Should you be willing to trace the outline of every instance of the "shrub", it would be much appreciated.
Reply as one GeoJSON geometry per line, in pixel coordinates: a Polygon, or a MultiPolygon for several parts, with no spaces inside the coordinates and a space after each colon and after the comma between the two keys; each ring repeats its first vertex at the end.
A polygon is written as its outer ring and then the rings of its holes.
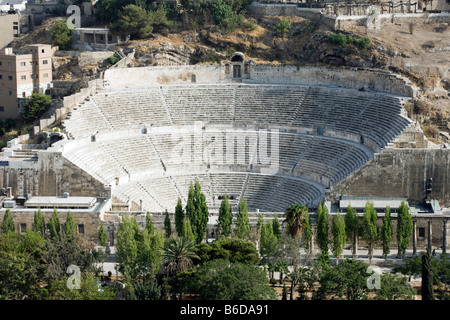
{"type": "Polygon", "coordinates": [[[115,52],[114,55],[109,57],[108,59],[110,63],[114,65],[115,64],[119,61],[121,60],[121,58],[117,52],[115,52]]]}
{"type": "Polygon", "coordinates": [[[339,33],[337,34],[333,33],[329,35],[328,34],[327,41],[329,43],[341,45],[346,45],[348,40],[346,36],[343,34],[339,33]]]}
{"type": "Polygon", "coordinates": [[[275,30],[278,36],[279,36],[282,38],[283,38],[288,34],[290,27],[290,23],[287,19],[283,18],[275,27],[275,30]]]}
{"type": "Polygon", "coordinates": [[[365,36],[362,37],[354,41],[356,46],[360,49],[365,50],[368,48],[371,43],[371,39],[369,37],[365,36]]]}
{"type": "Polygon", "coordinates": [[[251,19],[247,19],[244,24],[245,28],[252,30],[255,30],[257,27],[257,22],[255,18],[249,18],[251,19]]]}

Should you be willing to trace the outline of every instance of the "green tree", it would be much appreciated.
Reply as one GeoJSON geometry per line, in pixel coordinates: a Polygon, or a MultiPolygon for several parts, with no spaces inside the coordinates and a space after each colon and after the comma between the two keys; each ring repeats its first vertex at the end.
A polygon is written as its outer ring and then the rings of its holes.
{"type": "Polygon", "coordinates": [[[273,288],[270,287],[265,273],[262,269],[255,265],[236,263],[231,264],[226,260],[213,260],[204,264],[198,269],[197,276],[197,290],[202,300],[273,300],[277,299],[277,295],[273,288]]]}
{"type": "Polygon", "coordinates": [[[164,247],[164,262],[167,276],[173,276],[190,268],[193,264],[193,259],[199,259],[195,252],[195,248],[194,243],[190,241],[184,237],[174,237],[167,240],[164,247]]]}
{"type": "Polygon", "coordinates": [[[179,236],[181,236],[183,231],[183,221],[185,217],[185,214],[182,206],[182,202],[181,198],[178,198],[176,207],[175,208],[175,228],[178,235],[179,236]]]}
{"type": "Polygon", "coordinates": [[[172,233],[172,230],[170,217],[168,212],[166,209],[165,214],[164,225],[166,238],[170,238],[172,233]]]}
{"type": "Polygon", "coordinates": [[[349,203],[344,219],[345,220],[346,234],[348,238],[352,243],[352,254],[354,258],[357,256],[357,244],[359,229],[359,219],[356,210],[353,209],[349,203]]]}
{"type": "Polygon", "coordinates": [[[200,184],[196,178],[194,185],[191,184],[189,190],[188,195],[188,199],[185,211],[186,211],[186,215],[190,220],[191,225],[193,233],[194,234],[196,243],[200,243],[204,239],[206,235],[208,218],[209,218],[209,213],[208,208],[206,204],[206,200],[205,195],[201,192],[201,188],[200,184]]]}
{"type": "Polygon", "coordinates": [[[128,35],[133,39],[142,39],[148,37],[152,33],[153,29],[151,18],[145,8],[143,8],[134,4],[130,4],[125,6],[119,11],[118,15],[117,22],[110,24],[109,27],[111,31],[117,34],[128,35]]]}
{"type": "Polygon", "coordinates": [[[52,214],[52,216],[47,225],[47,227],[49,231],[50,238],[54,238],[59,236],[60,234],[60,228],[61,226],[58,213],[55,207],[52,214]]]}
{"type": "Polygon", "coordinates": [[[248,213],[247,204],[246,200],[242,198],[240,198],[238,206],[238,212],[236,216],[235,235],[240,239],[246,240],[250,239],[250,232],[251,232],[248,213]]]}
{"type": "Polygon", "coordinates": [[[381,231],[381,240],[383,248],[383,255],[385,259],[387,259],[387,255],[391,252],[390,251],[389,247],[392,240],[393,235],[391,219],[390,207],[388,206],[387,205],[385,215],[383,219],[383,223],[381,231]]]}
{"type": "Polygon", "coordinates": [[[149,235],[153,235],[154,233],[154,226],[151,220],[151,216],[149,212],[147,212],[146,215],[146,223],[145,228],[148,232],[149,235]]]}
{"type": "Polygon", "coordinates": [[[6,209],[0,228],[2,233],[16,232],[15,231],[14,220],[13,216],[10,211],[10,209],[6,209]]]}
{"type": "Polygon", "coordinates": [[[119,271],[127,277],[135,278],[137,269],[138,245],[135,236],[136,231],[134,227],[134,219],[124,216],[122,221],[119,225],[117,231],[116,254],[118,262],[119,271]]]}
{"type": "Polygon", "coordinates": [[[290,21],[284,18],[275,26],[275,30],[278,36],[284,39],[289,32],[290,26],[290,21]]]}
{"type": "Polygon", "coordinates": [[[317,210],[317,242],[318,246],[324,255],[328,253],[329,237],[329,217],[328,208],[320,203],[319,204],[317,210]]]}
{"type": "Polygon", "coordinates": [[[368,265],[362,261],[346,259],[344,261],[335,267],[325,267],[319,276],[319,282],[320,286],[317,293],[320,300],[331,299],[363,300],[368,298],[369,291],[367,285],[367,278],[371,275],[367,273],[368,265]]]}
{"type": "Polygon", "coordinates": [[[80,289],[76,290],[70,289],[68,288],[67,283],[68,277],[66,276],[62,278],[55,281],[49,290],[50,297],[48,298],[51,300],[116,300],[116,295],[115,290],[109,287],[105,286],[101,286],[99,281],[96,277],[91,274],[87,273],[82,273],[80,280],[80,289]]]}
{"type": "Polygon", "coordinates": [[[332,250],[336,258],[336,263],[338,263],[339,259],[341,256],[345,245],[346,239],[345,222],[343,217],[339,214],[337,214],[333,216],[332,221],[332,225],[331,229],[333,237],[332,250]]]}
{"type": "Polygon", "coordinates": [[[272,221],[272,226],[274,235],[276,236],[277,240],[279,240],[281,236],[281,227],[277,216],[275,216],[272,221]]]}
{"type": "Polygon", "coordinates": [[[222,236],[227,237],[231,235],[231,229],[233,216],[232,215],[232,210],[230,205],[228,199],[227,195],[225,194],[222,200],[219,210],[217,229],[218,236],[222,236]]]}
{"type": "Polygon", "coordinates": [[[50,36],[52,43],[52,45],[59,46],[60,51],[61,50],[70,50],[72,47],[72,39],[71,30],[68,28],[67,23],[65,19],[57,19],[53,25],[50,29],[50,36]]]}
{"type": "Polygon", "coordinates": [[[368,248],[369,264],[371,264],[371,260],[373,256],[373,248],[378,238],[377,223],[377,213],[375,209],[374,210],[374,205],[372,201],[367,200],[365,205],[364,212],[362,219],[363,231],[364,229],[363,237],[367,244],[368,248]]]}
{"type": "Polygon", "coordinates": [[[209,244],[203,243],[197,245],[196,251],[201,263],[217,259],[223,259],[228,260],[232,263],[240,262],[238,263],[257,264],[260,260],[259,255],[255,245],[250,241],[232,237],[230,238],[223,238],[215,241],[209,244]]]}
{"type": "Polygon", "coordinates": [[[47,111],[50,106],[51,102],[51,97],[46,95],[42,93],[33,93],[30,98],[29,98],[23,103],[24,111],[22,117],[25,122],[29,123],[37,119],[47,111]]]}
{"type": "Polygon", "coordinates": [[[260,252],[261,256],[266,257],[270,257],[274,255],[278,250],[278,240],[273,231],[273,226],[271,222],[266,222],[262,227],[260,238],[260,252]]]}
{"type": "Polygon", "coordinates": [[[403,200],[397,211],[397,232],[398,254],[399,258],[403,258],[405,254],[407,248],[409,244],[413,229],[412,217],[408,206],[403,200]]]}
{"type": "Polygon", "coordinates": [[[183,221],[182,231],[181,236],[185,238],[190,241],[195,242],[195,237],[192,230],[190,220],[188,217],[185,217],[183,221]]]}
{"type": "Polygon", "coordinates": [[[309,254],[312,254],[313,245],[312,240],[313,233],[312,230],[311,218],[309,214],[308,213],[305,217],[304,230],[304,241],[306,250],[308,250],[309,254]]]}
{"type": "Polygon", "coordinates": [[[225,1],[221,0],[213,0],[210,6],[210,10],[212,18],[213,18],[215,23],[217,24],[221,24],[224,20],[231,18],[233,15],[233,10],[232,6],[226,3],[225,1]]]}
{"type": "Polygon", "coordinates": [[[413,289],[408,287],[407,281],[407,277],[399,275],[388,273],[382,273],[380,280],[380,288],[374,291],[376,295],[376,300],[387,300],[391,301],[396,300],[414,300],[415,293],[413,289]]]}
{"type": "Polygon", "coordinates": [[[65,222],[62,227],[62,229],[64,233],[69,240],[72,240],[76,235],[77,228],[77,224],[75,222],[73,214],[69,210],[67,214],[67,217],[65,222]]]}
{"type": "Polygon", "coordinates": [[[45,222],[40,208],[38,208],[38,210],[34,212],[34,221],[32,227],[33,230],[37,232],[43,236],[45,235],[45,222]]]}
{"type": "Polygon", "coordinates": [[[101,246],[106,247],[107,245],[107,234],[103,223],[102,222],[99,230],[98,239],[101,246]]]}

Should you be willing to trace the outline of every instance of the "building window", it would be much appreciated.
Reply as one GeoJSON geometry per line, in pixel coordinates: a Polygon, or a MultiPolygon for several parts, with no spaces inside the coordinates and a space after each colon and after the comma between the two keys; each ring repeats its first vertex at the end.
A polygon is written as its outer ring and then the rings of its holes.
{"type": "Polygon", "coordinates": [[[43,64],[46,65],[44,64],[48,64],[48,60],[43,60],[43,64]]]}
{"type": "Polygon", "coordinates": [[[26,66],[26,63],[24,62],[20,62],[20,66],[26,66]]]}
{"type": "Polygon", "coordinates": [[[48,73],[44,73],[43,76],[44,78],[48,78],[48,73]]]}
{"type": "Polygon", "coordinates": [[[78,224],[78,233],[80,234],[84,234],[85,230],[84,232],[84,224],[78,224]]]}
{"type": "Polygon", "coordinates": [[[12,76],[8,76],[8,80],[12,81],[13,79],[13,77],[12,76]]]}
{"type": "Polygon", "coordinates": [[[35,79],[34,74],[31,74],[31,79],[35,79]]]}
{"type": "Polygon", "coordinates": [[[2,75],[0,75],[0,81],[2,79],[2,75]]]}
{"type": "Polygon", "coordinates": [[[425,238],[425,228],[421,227],[423,228],[418,228],[418,237],[421,238],[425,238]]]}
{"type": "Polygon", "coordinates": [[[12,62],[7,62],[7,66],[10,67],[12,67],[12,62]]]}
{"type": "Polygon", "coordinates": [[[2,95],[2,90],[0,90],[0,95],[2,95]]]}
{"type": "Polygon", "coordinates": [[[0,112],[4,112],[4,108],[6,108],[4,106],[0,106],[0,112]]]}
{"type": "Polygon", "coordinates": [[[41,52],[44,53],[44,49],[42,49],[41,52]]]}
{"type": "Polygon", "coordinates": [[[21,78],[21,80],[26,80],[26,75],[22,75],[21,78]]]}
{"type": "Polygon", "coordinates": [[[31,67],[33,65],[33,61],[30,61],[29,64],[31,67]]]}
{"type": "Polygon", "coordinates": [[[18,22],[13,22],[13,25],[18,25],[18,22]]]}
{"type": "Polygon", "coordinates": [[[12,97],[13,93],[10,89],[9,94],[10,97],[11,95],[12,97]]]}
{"type": "Polygon", "coordinates": [[[2,61],[0,61],[0,66],[2,66],[2,61]]]}
{"type": "Polygon", "coordinates": [[[27,228],[27,227],[26,223],[21,223],[20,226],[20,231],[21,233],[25,233],[27,228]]]}

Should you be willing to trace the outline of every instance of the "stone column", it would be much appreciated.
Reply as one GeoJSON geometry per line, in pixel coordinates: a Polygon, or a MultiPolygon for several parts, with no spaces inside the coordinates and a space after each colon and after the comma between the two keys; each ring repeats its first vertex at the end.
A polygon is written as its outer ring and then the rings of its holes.
{"type": "Polygon", "coordinates": [[[414,218],[413,223],[413,256],[416,256],[417,254],[417,222],[414,218]]]}
{"type": "Polygon", "coordinates": [[[447,243],[447,221],[445,218],[443,221],[443,240],[442,253],[444,254],[446,253],[447,243]]]}
{"type": "Polygon", "coordinates": [[[432,252],[432,222],[430,219],[428,222],[428,250],[430,251],[430,255],[432,252]]]}

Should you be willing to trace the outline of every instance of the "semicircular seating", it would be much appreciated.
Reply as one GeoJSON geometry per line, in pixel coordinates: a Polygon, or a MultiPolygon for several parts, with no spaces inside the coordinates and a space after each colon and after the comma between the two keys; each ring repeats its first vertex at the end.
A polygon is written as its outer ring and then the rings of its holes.
{"type": "Polygon", "coordinates": [[[410,120],[402,115],[401,98],[390,95],[336,88],[290,85],[218,84],[205,85],[163,85],[133,88],[101,90],[73,110],[63,124],[69,137],[76,140],[99,134],[99,139],[76,148],[70,148],[62,154],[69,160],[102,182],[113,185],[113,194],[121,201],[141,201],[146,210],[160,212],[173,209],[179,196],[184,202],[189,184],[198,177],[210,207],[220,206],[219,196],[226,194],[245,198],[250,209],[265,211],[283,211],[290,203],[299,202],[313,207],[323,200],[325,189],[337,183],[359,168],[373,157],[374,151],[361,142],[367,139],[376,147],[381,149],[408,126],[410,120]],[[271,163],[262,161],[265,153],[271,163]],[[193,130],[200,121],[200,131],[193,130]],[[139,132],[144,126],[149,130],[139,132]],[[124,131],[119,135],[111,133],[124,131]]]}

